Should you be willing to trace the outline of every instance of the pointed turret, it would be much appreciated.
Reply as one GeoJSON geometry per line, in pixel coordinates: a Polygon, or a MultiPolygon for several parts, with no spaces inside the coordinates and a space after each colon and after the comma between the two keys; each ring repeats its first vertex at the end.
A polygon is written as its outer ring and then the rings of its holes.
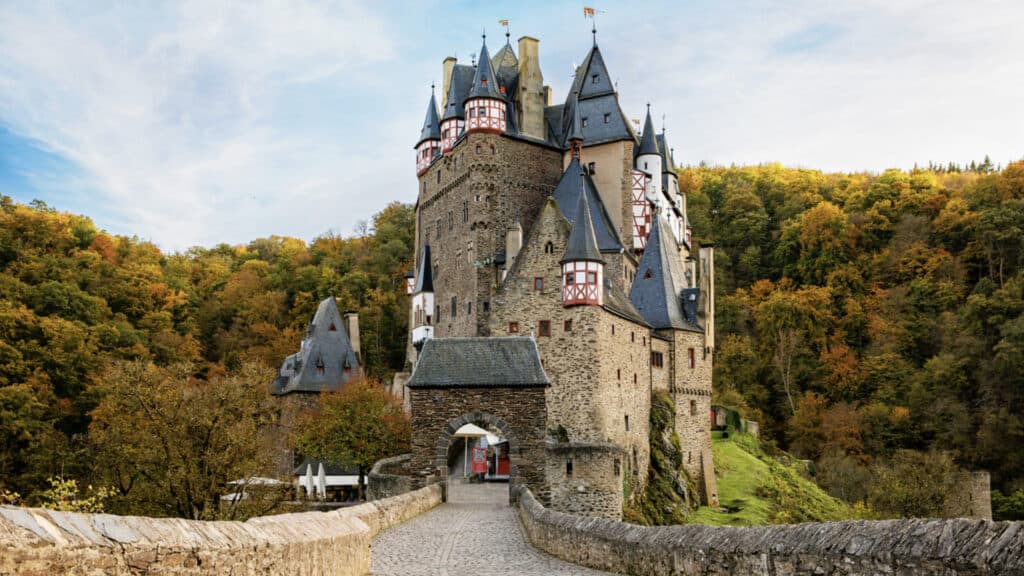
{"type": "Polygon", "coordinates": [[[561,260],[563,279],[563,306],[588,305],[603,305],[603,269],[604,263],[599,250],[595,234],[586,192],[583,188],[583,179],[581,185],[576,211],[576,217],[568,238],[566,250],[561,260]]]}
{"type": "Polygon", "coordinates": [[[648,183],[647,198],[657,206],[664,207],[668,204],[661,196],[662,187],[662,157],[658,145],[650,110],[650,104],[648,104],[645,122],[636,159],[635,168],[646,173],[650,176],[648,183]]]}
{"type": "Polygon", "coordinates": [[[430,246],[428,243],[424,248],[419,265],[416,270],[412,301],[413,323],[412,340],[413,346],[419,349],[425,341],[433,336],[434,293],[430,246]]]}
{"type": "Polygon", "coordinates": [[[446,153],[451,150],[455,142],[461,135],[465,128],[464,103],[467,96],[475,69],[469,66],[459,65],[452,60],[446,60],[446,65],[451,62],[451,73],[447,83],[447,91],[444,109],[441,118],[442,153],[446,153]]]}
{"type": "Polygon", "coordinates": [[[441,131],[433,85],[432,91],[420,137],[416,145],[417,163],[417,176],[422,175],[426,170],[441,154],[441,131]]]}
{"type": "Polygon", "coordinates": [[[486,132],[505,133],[507,125],[507,103],[500,91],[486,44],[486,35],[484,39],[470,90],[465,103],[466,130],[470,133],[477,132],[486,132]]]}

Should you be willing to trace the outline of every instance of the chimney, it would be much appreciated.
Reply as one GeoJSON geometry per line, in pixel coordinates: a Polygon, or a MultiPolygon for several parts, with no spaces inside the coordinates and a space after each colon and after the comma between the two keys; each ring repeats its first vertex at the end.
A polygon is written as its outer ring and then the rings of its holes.
{"type": "Polygon", "coordinates": [[[705,326],[705,342],[706,350],[713,352],[715,348],[715,294],[714,271],[714,249],[711,243],[702,243],[699,250],[701,270],[700,277],[700,286],[703,296],[703,311],[705,326]]]}
{"type": "Polygon", "coordinates": [[[517,111],[520,129],[523,134],[539,139],[545,139],[544,114],[544,109],[546,101],[542,75],[539,63],[539,40],[528,36],[523,36],[518,40],[519,52],[519,96],[517,104],[517,111]]]}
{"type": "Polygon", "coordinates": [[[353,351],[361,366],[362,364],[359,328],[359,318],[357,312],[346,312],[343,317],[343,323],[353,351]]]}
{"type": "Polygon", "coordinates": [[[454,57],[449,56],[443,60],[443,80],[442,101],[441,106],[442,114],[447,104],[447,98],[451,83],[454,69],[457,59],[454,57]]]}
{"type": "Polygon", "coordinates": [[[506,255],[506,270],[511,269],[513,262],[521,248],[523,243],[523,230],[517,217],[513,225],[507,230],[506,235],[505,251],[506,255]]]}
{"type": "Polygon", "coordinates": [[[545,106],[551,106],[553,103],[553,92],[551,86],[543,86],[543,95],[545,103],[545,106]]]}

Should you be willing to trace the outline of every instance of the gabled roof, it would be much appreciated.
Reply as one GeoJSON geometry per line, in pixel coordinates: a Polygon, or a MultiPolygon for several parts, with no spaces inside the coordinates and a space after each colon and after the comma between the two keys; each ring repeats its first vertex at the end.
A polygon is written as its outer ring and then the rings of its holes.
{"type": "Polygon", "coordinates": [[[543,369],[535,341],[527,337],[474,337],[470,338],[432,338],[425,342],[412,375],[406,386],[410,388],[518,387],[525,388],[549,386],[549,380],[543,369]]]}
{"type": "Polygon", "coordinates": [[[319,392],[340,390],[344,383],[357,376],[359,372],[359,361],[353,350],[333,296],[321,301],[300,347],[300,351],[287,357],[283,363],[272,385],[272,393],[280,395],[296,392],[319,392]]]}
{"type": "MultiPolygon", "coordinates": [[[[584,261],[603,262],[596,240],[586,194],[581,189],[576,210],[578,217],[573,223],[567,242],[567,248],[560,263],[572,261],[584,261]]],[[[584,186],[584,181],[581,177],[579,185],[584,186]]]]}
{"type": "Polygon", "coordinates": [[[573,158],[564,172],[552,195],[556,201],[560,211],[570,224],[575,225],[578,216],[579,196],[582,193],[587,195],[586,205],[588,209],[598,247],[601,252],[619,252],[623,249],[623,245],[613,224],[597,192],[593,181],[589,175],[585,174],[578,159],[573,158]]]}
{"type": "Polygon", "coordinates": [[[499,90],[499,86],[496,78],[491,60],[486,45],[486,39],[484,38],[475,72],[467,99],[481,97],[502,100],[503,97],[499,90]]]}
{"type": "Polygon", "coordinates": [[[476,71],[475,67],[471,66],[456,64],[453,69],[449,90],[447,96],[445,109],[442,115],[442,121],[454,118],[464,118],[464,102],[469,92],[476,71]]]}
{"type": "Polygon", "coordinates": [[[630,291],[630,300],[646,321],[656,329],[671,328],[702,332],[699,326],[686,320],[682,305],[682,289],[686,284],[681,260],[672,235],[659,213],[653,218],[654,224],[650,233],[630,291]]]}
{"type": "Polygon", "coordinates": [[[557,125],[550,121],[553,141],[566,147],[568,139],[561,136],[568,134],[576,107],[583,121],[582,132],[587,146],[620,140],[635,140],[636,137],[629,122],[619,106],[616,91],[596,43],[576,71],[574,80],[565,102],[561,107],[561,122],[557,125]]]}
{"type": "Polygon", "coordinates": [[[423,126],[421,132],[420,137],[415,146],[419,146],[423,142],[429,140],[441,140],[441,134],[439,125],[440,121],[438,116],[436,100],[432,89],[431,97],[427,109],[423,126]]]}
{"type": "Polygon", "coordinates": [[[500,48],[490,60],[495,71],[495,75],[500,86],[506,87],[506,97],[515,94],[514,90],[515,86],[518,82],[518,59],[510,43],[507,41],[505,45],[500,48]]]}
{"type": "Polygon", "coordinates": [[[639,149],[637,155],[651,154],[660,155],[661,153],[658,147],[657,141],[650,112],[650,106],[648,105],[646,117],[639,149]]]}
{"type": "Polygon", "coordinates": [[[417,294],[423,292],[433,292],[432,267],[430,249],[430,244],[425,244],[420,263],[417,271],[415,284],[413,294],[417,294]]]}

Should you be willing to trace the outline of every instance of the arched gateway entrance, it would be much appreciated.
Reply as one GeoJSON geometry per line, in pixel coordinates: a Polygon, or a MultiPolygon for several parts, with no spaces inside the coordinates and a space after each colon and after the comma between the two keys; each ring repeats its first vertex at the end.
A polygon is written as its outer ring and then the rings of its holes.
{"type": "Polygon", "coordinates": [[[543,479],[545,426],[546,422],[545,388],[550,384],[543,370],[535,342],[529,337],[457,338],[428,340],[424,345],[414,372],[408,383],[412,426],[412,454],[410,469],[417,487],[436,482],[448,485],[449,452],[457,431],[468,423],[486,430],[495,430],[508,442],[510,488],[525,483],[537,494],[546,494],[543,479]]]}

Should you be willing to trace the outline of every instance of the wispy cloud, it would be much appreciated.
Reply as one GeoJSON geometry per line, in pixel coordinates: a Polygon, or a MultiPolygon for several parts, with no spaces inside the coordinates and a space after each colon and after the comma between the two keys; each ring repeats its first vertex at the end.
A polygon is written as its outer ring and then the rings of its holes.
{"type": "Polygon", "coordinates": [[[112,212],[136,223],[135,231],[173,249],[219,241],[240,241],[263,234],[294,232],[294,227],[273,225],[285,205],[303,205],[307,228],[320,232],[338,224],[338,211],[360,202],[351,175],[366,172],[358,156],[347,152],[341,137],[334,146],[324,146],[323,125],[335,122],[338,132],[366,129],[343,115],[312,119],[291,111],[293,100],[281,97],[284,92],[333,94],[342,105],[349,90],[359,88],[361,73],[392,56],[393,46],[379,15],[357,4],[333,6],[301,1],[261,4],[201,1],[167,5],[156,11],[123,5],[89,9],[44,3],[0,5],[0,115],[15,131],[38,141],[83,169],[103,196],[94,200],[98,211],[112,212]]]}

